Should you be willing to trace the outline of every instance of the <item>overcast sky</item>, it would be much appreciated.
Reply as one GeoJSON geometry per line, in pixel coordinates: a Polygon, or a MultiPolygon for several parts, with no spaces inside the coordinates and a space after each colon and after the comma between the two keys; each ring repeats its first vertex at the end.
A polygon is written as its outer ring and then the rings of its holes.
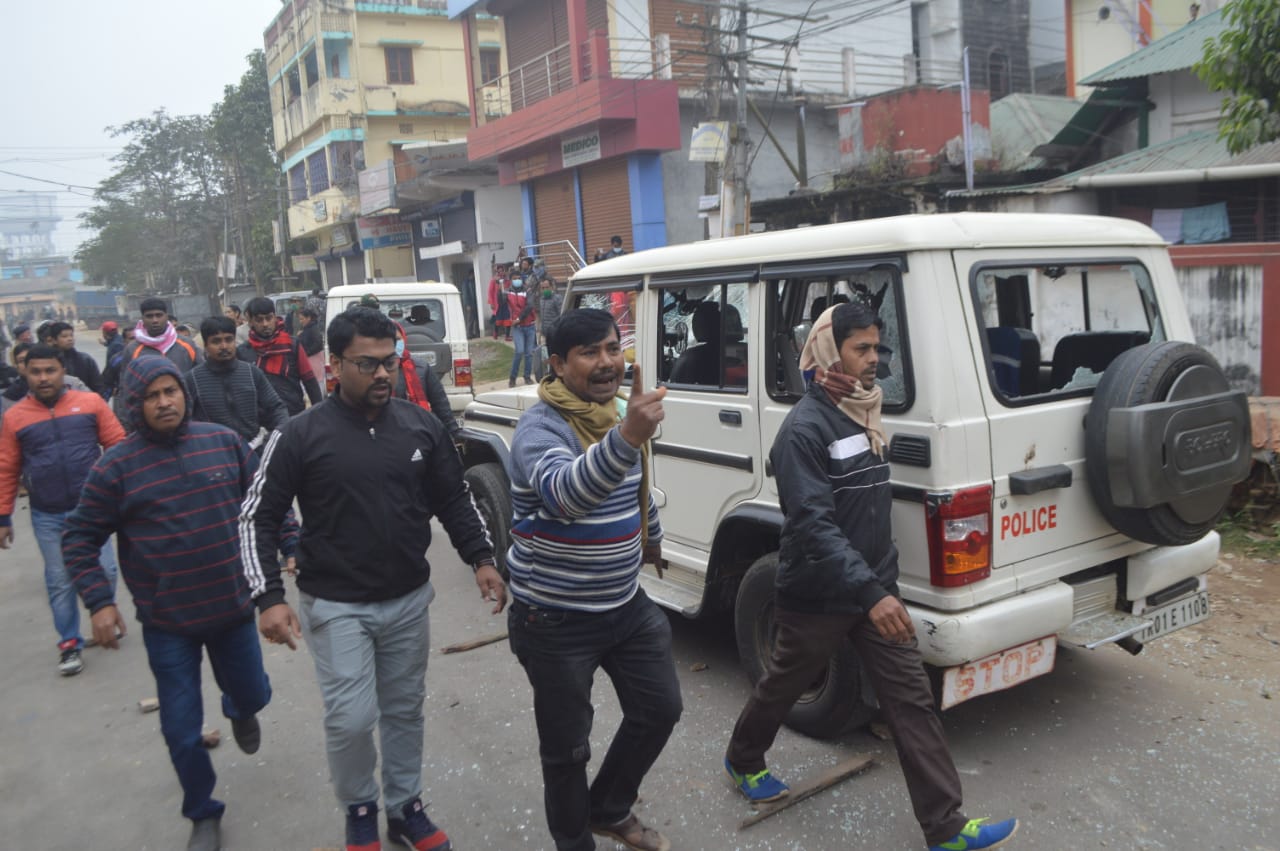
{"type": "Polygon", "coordinates": [[[90,190],[111,172],[110,158],[121,146],[105,130],[164,108],[174,115],[205,114],[221,99],[225,85],[236,83],[247,69],[246,55],[262,46],[262,33],[281,6],[279,0],[220,0],[200,5],[170,0],[62,0],[4,3],[5,47],[0,53],[0,80],[4,81],[5,120],[0,128],[0,171],[55,181],[56,185],[0,173],[0,206],[21,191],[57,191],[57,212],[64,218],[54,236],[57,252],[69,254],[87,237],[76,217],[91,205],[90,190]]]}

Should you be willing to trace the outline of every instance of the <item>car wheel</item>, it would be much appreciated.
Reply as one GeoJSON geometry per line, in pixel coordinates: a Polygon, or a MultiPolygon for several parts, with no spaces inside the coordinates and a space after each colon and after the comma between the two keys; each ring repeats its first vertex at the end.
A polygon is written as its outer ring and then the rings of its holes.
{"type": "Polygon", "coordinates": [[[501,463],[492,462],[477,465],[466,470],[464,476],[492,539],[496,566],[504,580],[508,579],[507,560],[511,522],[513,517],[509,482],[501,463]]]}
{"type": "Polygon", "coordinates": [[[1120,532],[1138,540],[1159,545],[1182,545],[1194,542],[1213,529],[1226,507],[1234,484],[1248,475],[1250,463],[1250,424],[1246,394],[1232,390],[1220,366],[1208,351],[1189,343],[1168,341],[1143,345],[1124,352],[1110,364],[1096,388],[1086,419],[1086,471],[1090,489],[1101,514],[1120,532]]]}
{"type": "MultiPolygon", "coordinates": [[[[845,638],[828,663],[801,695],[787,715],[784,723],[798,732],[818,738],[830,738],[870,722],[876,709],[864,696],[860,662],[851,641],[845,638]]],[[[762,556],[749,568],[738,589],[735,608],[735,630],[740,661],[752,685],[765,675],[774,641],[774,590],[778,564],[777,552],[762,556]]]]}

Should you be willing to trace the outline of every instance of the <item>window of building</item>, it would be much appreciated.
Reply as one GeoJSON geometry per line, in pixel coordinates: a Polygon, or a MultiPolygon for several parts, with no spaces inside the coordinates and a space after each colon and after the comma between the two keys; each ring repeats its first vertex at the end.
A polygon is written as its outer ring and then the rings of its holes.
{"type": "Polygon", "coordinates": [[[399,46],[395,47],[384,47],[387,72],[387,83],[392,84],[410,84],[414,83],[412,55],[412,48],[399,46]]]}
{"type": "Polygon", "coordinates": [[[324,52],[328,77],[332,79],[345,79],[349,77],[349,62],[348,43],[335,39],[326,39],[324,43],[324,52]]]}
{"type": "Polygon", "coordinates": [[[330,147],[330,158],[331,166],[330,170],[331,182],[334,187],[350,190],[357,189],[357,173],[363,165],[362,142],[347,141],[334,143],[330,147]]]}
{"type": "Polygon", "coordinates": [[[300,203],[308,198],[306,171],[305,163],[299,163],[288,171],[289,178],[290,194],[291,203],[300,203]]]}
{"type": "Polygon", "coordinates": [[[315,195],[329,188],[330,184],[327,163],[326,151],[320,150],[306,158],[310,195],[315,195]]]}
{"type": "Polygon", "coordinates": [[[284,76],[287,88],[287,100],[291,102],[299,98],[302,92],[298,67],[296,64],[287,70],[284,76]]]}
{"type": "Polygon", "coordinates": [[[314,86],[319,80],[319,69],[316,49],[312,49],[307,52],[303,58],[302,63],[305,84],[308,89],[314,86]]]}
{"type": "Polygon", "coordinates": [[[479,53],[481,73],[481,84],[488,84],[501,76],[500,49],[480,49],[479,53]]]}

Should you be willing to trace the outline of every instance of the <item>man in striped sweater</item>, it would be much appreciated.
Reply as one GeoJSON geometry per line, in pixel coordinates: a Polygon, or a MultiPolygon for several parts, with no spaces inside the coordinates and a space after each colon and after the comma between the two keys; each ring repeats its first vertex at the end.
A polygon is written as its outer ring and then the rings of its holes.
{"type": "Polygon", "coordinates": [[[522,415],[513,438],[511,462],[514,518],[508,561],[513,602],[509,615],[510,644],[533,688],[548,825],[558,851],[594,850],[593,832],[640,851],[665,851],[671,843],[631,813],[642,780],[663,749],[683,709],[672,656],[670,623],[639,586],[640,564],[660,561],[661,530],[656,507],[648,492],[648,442],[662,420],[664,388],[644,393],[638,364],[628,402],[617,395],[626,366],[615,321],[607,311],[583,309],[564,314],[548,338],[551,374],[539,384],[540,401],[522,415]],[[588,786],[593,676],[600,667],[609,675],[625,715],[593,782],[588,786]]]}
{"type": "Polygon", "coordinates": [[[61,545],[68,572],[91,614],[94,637],[103,646],[115,649],[126,627],[101,564],[98,550],[113,532],[118,536],[122,574],[132,594],[160,704],[160,726],[184,792],[182,814],[194,822],[188,849],[217,850],[224,804],[211,796],[217,782],[209,755],[201,743],[203,708],[200,685],[202,653],[207,652],[237,744],[246,753],[257,752],[261,731],[255,715],[269,702],[271,691],[256,634],[252,601],[242,573],[237,523],[240,505],[256,468],[256,458],[238,434],[218,424],[192,422],[179,371],[166,357],[143,357],[126,364],[123,382],[125,408],[135,430],[101,457],[90,472],[77,506],[68,519],[61,545]]]}

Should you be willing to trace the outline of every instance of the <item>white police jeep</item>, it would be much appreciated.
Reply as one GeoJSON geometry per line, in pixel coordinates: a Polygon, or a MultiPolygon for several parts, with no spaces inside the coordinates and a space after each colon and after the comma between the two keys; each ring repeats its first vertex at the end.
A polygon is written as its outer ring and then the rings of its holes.
{"type": "MultiPolygon", "coordinates": [[[[754,679],[767,659],[781,514],[767,453],[787,413],[806,390],[797,359],[813,320],[828,305],[845,298],[873,304],[885,322],[881,374],[894,492],[893,527],[900,556],[900,586],[926,661],[941,669],[943,707],[1050,672],[1059,643],[1091,648],[1114,643],[1129,650],[1209,616],[1205,576],[1219,554],[1215,523],[1250,462],[1249,418],[1245,394],[1232,391],[1213,356],[1190,342],[1192,332],[1163,240],[1141,224],[1100,217],[1023,214],[948,214],[877,219],[667,247],[631,254],[584,268],[571,281],[565,307],[604,307],[617,317],[629,359],[669,388],[662,427],[654,440],[652,481],[663,521],[668,569],[661,578],[647,567],[641,581],[654,600],[689,617],[732,609],[742,663],[754,679]]],[[[524,388],[481,394],[465,411],[467,475],[491,526],[504,542],[512,518],[505,463],[516,420],[537,395],[524,388]]],[[[787,723],[811,735],[831,736],[867,720],[875,702],[847,645],[793,710],[787,723]]]]}

